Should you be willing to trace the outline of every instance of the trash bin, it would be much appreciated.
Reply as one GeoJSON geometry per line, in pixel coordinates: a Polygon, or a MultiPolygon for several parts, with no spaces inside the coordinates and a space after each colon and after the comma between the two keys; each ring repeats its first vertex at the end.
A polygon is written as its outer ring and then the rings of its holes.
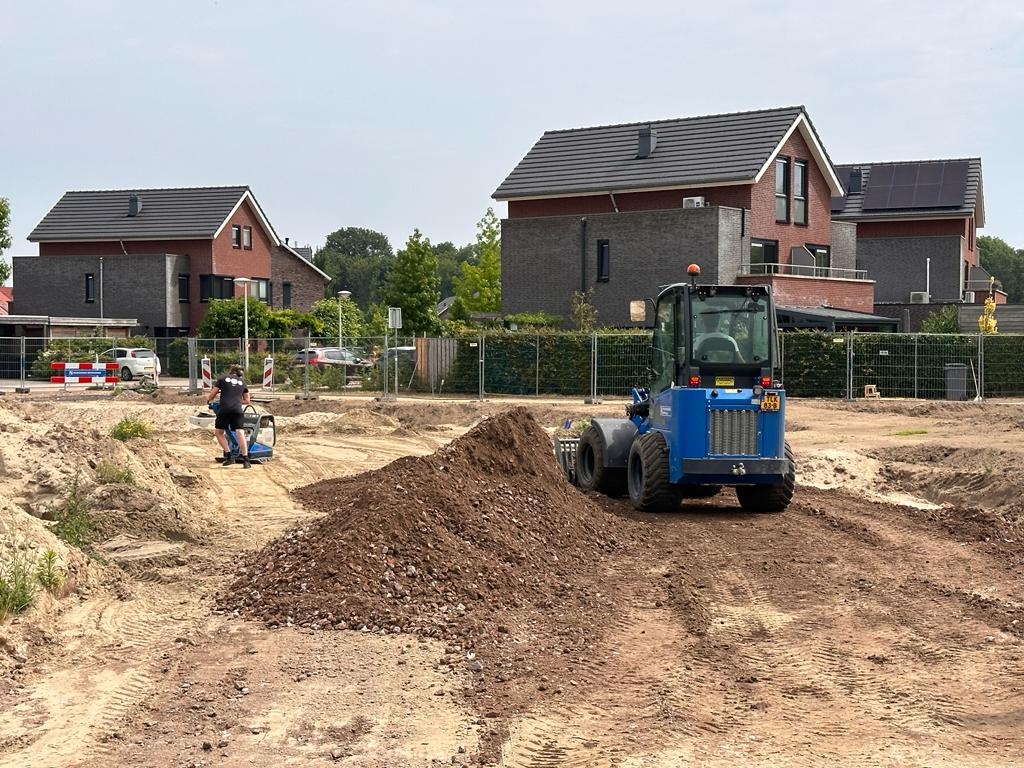
{"type": "Polygon", "coordinates": [[[945,396],[947,400],[952,400],[963,401],[968,399],[967,392],[967,365],[959,363],[948,363],[944,365],[945,388],[945,396]]]}

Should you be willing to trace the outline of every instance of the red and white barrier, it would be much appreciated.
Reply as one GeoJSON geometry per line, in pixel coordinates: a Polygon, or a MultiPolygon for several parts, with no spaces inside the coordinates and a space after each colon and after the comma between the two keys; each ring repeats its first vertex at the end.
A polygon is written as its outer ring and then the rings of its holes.
{"type": "Polygon", "coordinates": [[[201,385],[203,389],[212,389],[212,379],[211,362],[208,357],[203,357],[201,360],[201,377],[202,381],[201,385]]]}
{"type": "Polygon", "coordinates": [[[274,359],[270,356],[267,356],[264,361],[263,379],[262,390],[273,390],[274,359]]]}
{"type": "Polygon", "coordinates": [[[50,366],[52,370],[58,370],[63,371],[63,375],[51,375],[50,380],[53,383],[115,383],[121,380],[117,375],[110,375],[110,371],[117,371],[118,363],[93,363],[84,361],[82,362],[51,362],[50,366]]]}

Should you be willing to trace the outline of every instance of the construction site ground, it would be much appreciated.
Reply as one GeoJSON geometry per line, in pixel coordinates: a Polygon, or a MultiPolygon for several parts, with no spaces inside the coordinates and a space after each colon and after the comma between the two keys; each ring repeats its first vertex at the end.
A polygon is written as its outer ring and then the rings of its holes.
{"type": "Polygon", "coordinates": [[[187,423],[206,406],[200,395],[163,390],[152,396],[78,391],[0,396],[0,552],[31,560],[53,548],[66,578],[60,589],[39,593],[32,608],[0,623],[0,764],[3,768],[335,765],[367,768],[454,765],[633,767],[720,766],[1007,766],[1024,764],[1024,529],[1024,407],[1021,403],[870,400],[788,402],[787,433],[798,460],[798,488],[784,514],[747,515],[728,489],[669,513],[637,514],[627,501],[584,493],[566,483],[552,452],[552,437],[598,416],[621,416],[624,403],[474,401],[275,398],[261,407],[276,416],[276,458],[250,469],[219,466],[212,431],[187,423]],[[87,553],[63,544],[49,529],[70,497],[87,509],[97,529],[87,553]],[[153,436],[120,442],[108,433],[126,415],[154,424],[153,436]],[[97,483],[99,465],[129,468],[135,484],[97,483]]]}

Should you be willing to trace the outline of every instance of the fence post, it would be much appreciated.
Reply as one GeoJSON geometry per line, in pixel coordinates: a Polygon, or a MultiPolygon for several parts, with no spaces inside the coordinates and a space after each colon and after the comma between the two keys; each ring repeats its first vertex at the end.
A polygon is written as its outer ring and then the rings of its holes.
{"type": "Polygon", "coordinates": [[[20,386],[15,391],[20,394],[25,394],[29,393],[29,389],[26,386],[26,340],[23,335],[20,339],[19,369],[20,367],[20,386]]]}
{"type": "Polygon", "coordinates": [[[536,353],[535,360],[535,395],[539,397],[539,379],[540,357],[540,334],[538,333],[535,337],[535,349],[536,353]]]}
{"type": "Polygon", "coordinates": [[[853,332],[848,332],[848,337],[847,378],[847,392],[845,400],[853,400],[853,368],[855,355],[853,346],[854,342],[854,337],[853,332]]]}
{"type": "Polygon", "coordinates": [[[918,399],[918,380],[919,376],[918,371],[919,339],[919,334],[915,334],[914,337],[914,399],[918,399]]]}
{"type": "Polygon", "coordinates": [[[599,403],[597,396],[597,334],[592,332],[591,355],[591,380],[590,393],[589,397],[585,398],[584,403],[589,404],[595,404],[599,403]]]}
{"type": "Polygon", "coordinates": [[[187,337],[187,343],[189,390],[190,394],[195,394],[199,391],[198,387],[197,364],[197,337],[187,337]]]}
{"type": "Polygon", "coordinates": [[[482,329],[479,334],[479,339],[478,344],[479,348],[478,355],[478,398],[480,401],[484,400],[485,386],[484,387],[485,369],[485,336],[482,329]]]}

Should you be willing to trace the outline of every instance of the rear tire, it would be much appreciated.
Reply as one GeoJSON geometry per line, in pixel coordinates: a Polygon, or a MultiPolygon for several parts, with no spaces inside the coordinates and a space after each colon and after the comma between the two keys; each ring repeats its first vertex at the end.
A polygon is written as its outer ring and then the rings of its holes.
{"type": "Polygon", "coordinates": [[[581,434],[576,455],[576,484],[584,490],[596,491],[612,497],[620,497],[627,492],[626,470],[622,469],[605,467],[606,447],[599,431],[596,427],[590,426],[581,434]]]}
{"type": "Polygon", "coordinates": [[[133,375],[130,369],[126,366],[121,368],[120,375],[121,380],[127,382],[133,380],[133,375]]]}
{"type": "Polygon", "coordinates": [[[668,448],[662,433],[652,431],[639,436],[632,442],[627,467],[628,490],[631,503],[636,509],[647,512],[654,511],[671,511],[679,506],[680,498],[679,490],[669,483],[669,469],[668,448]]]}
{"type": "Polygon", "coordinates": [[[795,478],[796,464],[794,455],[788,442],[785,442],[785,455],[790,461],[790,467],[780,483],[769,485],[737,486],[736,491],[737,498],[741,506],[745,511],[757,513],[778,513],[784,511],[792,500],[795,490],[795,478]]]}

